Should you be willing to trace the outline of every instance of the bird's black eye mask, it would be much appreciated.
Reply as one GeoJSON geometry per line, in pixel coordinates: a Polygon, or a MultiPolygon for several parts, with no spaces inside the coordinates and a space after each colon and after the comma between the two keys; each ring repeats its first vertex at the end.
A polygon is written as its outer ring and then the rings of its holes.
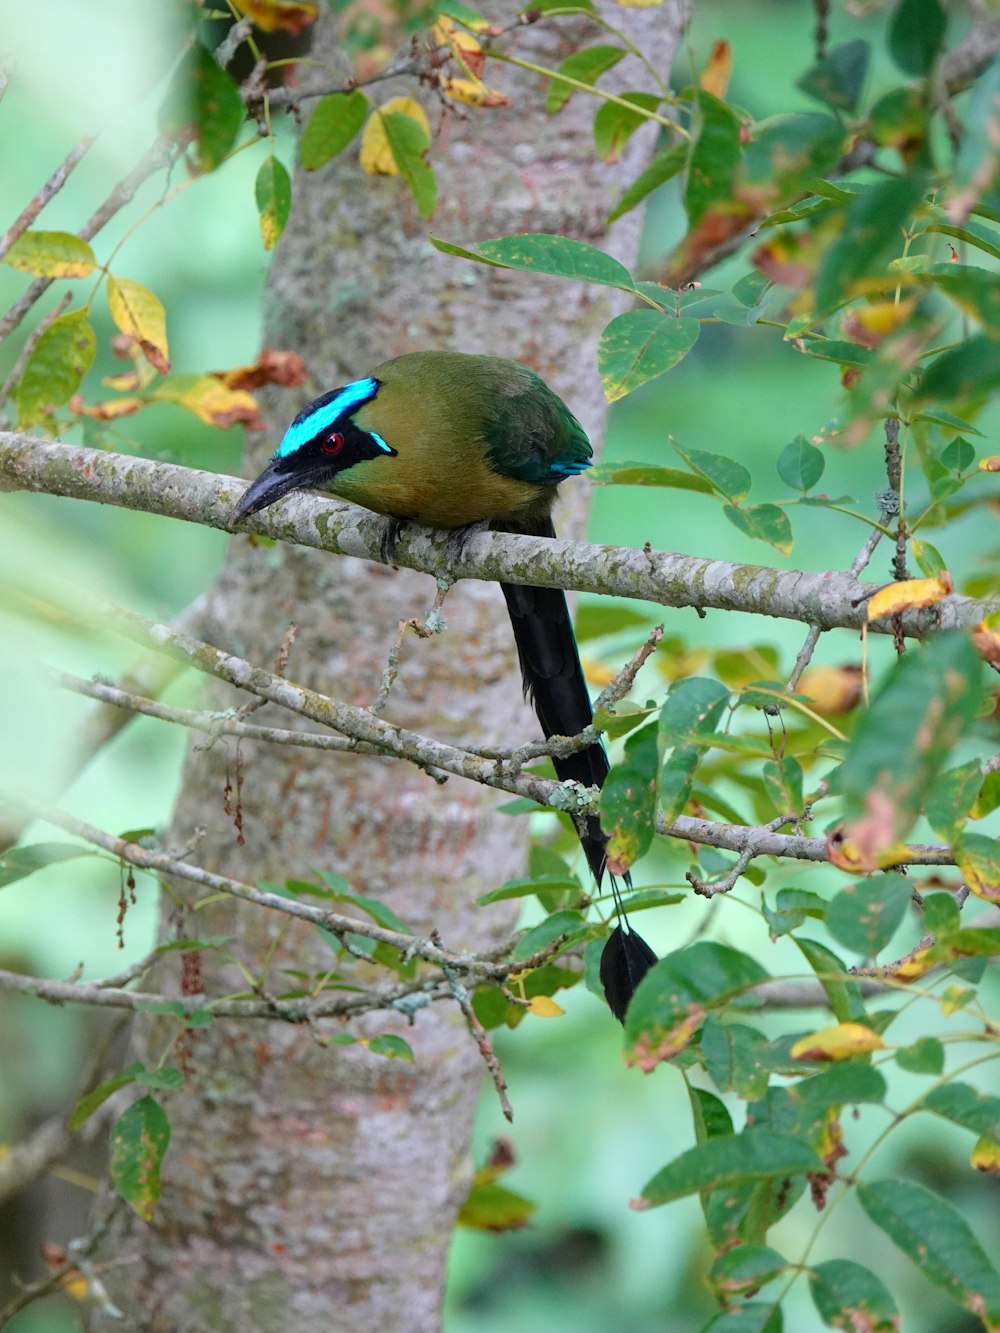
{"type": "MultiPolygon", "coordinates": [[[[366,377],[323,395],[305,407],[293,420],[286,431],[273,457],[274,463],[291,458],[315,439],[329,438],[331,445],[339,436],[342,440],[347,434],[339,420],[374,398],[379,388],[379,381],[372,377],[366,377]]],[[[389,455],[396,452],[375,432],[368,432],[379,448],[389,455]]],[[[325,451],[332,454],[338,449],[332,448],[325,451]]]]}

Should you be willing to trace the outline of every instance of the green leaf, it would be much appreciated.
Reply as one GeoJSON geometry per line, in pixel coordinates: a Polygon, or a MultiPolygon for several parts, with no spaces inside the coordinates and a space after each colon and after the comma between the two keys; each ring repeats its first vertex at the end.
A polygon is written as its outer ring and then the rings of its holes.
{"type": "Polygon", "coordinates": [[[762,901],[762,908],[771,938],[774,940],[795,930],[810,916],[824,919],[827,902],[815,894],[795,889],[784,889],[779,891],[776,897],[774,909],[769,908],[766,901],[762,901]]]}
{"type": "Polygon", "coordinates": [[[964,472],[970,469],[976,458],[976,449],[960,435],[951,440],[941,452],[940,461],[945,467],[958,473],[964,472]]]}
{"type": "Polygon", "coordinates": [[[660,776],[660,798],[666,819],[672,819],[683,810],[690,796],[693,777],[706,744],[712,738],[729,702],[729,691],[718,682],[707,678],[691,677],[672,683],[661,710],[659,725],[667,744],[675,747],[660,776]]]}
{"type": "Polygon", "coordinates": [[[1000,1097],[985,1094],[962,1082],[956,1081],[932,1089],[923,1100],[922,1107],[981,1136],[1000,1143],[1000,1097]]]}
{"type": "Polygon", "coordinates": [[[230,152],[245,117],[245,109],[236,84],[227,71],[223,70],[205,46],[196,42],[192,51],[179,67],[168,96],[167,106],[161,117],[161,126],[168,132],[177,132],[193,124],[196,133],[198,170],[207,173],[217,168],[230,152]]]}
{"type": "Polygon", "coordinates": [[[752,1294],[790,1266],[787,1260],[776,1251],[766,1246],[750,1244],[741,1244],[720,1254],[713,1263],[708,1276],[709,1283],[718,1291],[728,1297],[746,1292],[752,1294]]]}
{"type": "MultiPolygon", "coordinates": [[[[1000,159],[1000,56],[995,55],[992,61],[974,84],[970,102],[964,117],[962,141],[958,153],[950,190],[951,198],[972,195],[981,199],[994,185],[1000,159]]],[[[966,214],[967,206],[964,202],[960,213],[966,214]]]]}
{"type": "Polygon", "coordinates": [[[0,889],[21,879],[48,865],[82,857],[90,857],[97,854],[81,846],[67,843],[40,843],[13,847],[0,856],[0,889]]]}
{"type": "Polygon", "coordinates": [[[774,503],[760,503],[740,508],[729,504],[723,506],[723,511],[728,520],[738,529],[751,538],[765,542],[784,554],[788,554],[792,548],[793,542],[790,521],[784,509],[774,503]]]}
{"type": "Polygon", "coordinates": [[[543,921],[526,932],[520,939],[512,952],[511,957],[517,961],[525,959],[546,947],[562,934],[573,936],[585,922],[582,914],[578,911],[565,909],[552,914],[543,921]]]}
{"type": "Polygon", "coordinates": [[[834,48],[796,81],[796,86],[808,95],[837,111],[856,112],[868,69],[870,58],[870,45],[862,39],[855,39],[834,48]]]}
{"type": "Polygon", "coordinates": [[[457,1225],[467,1228],[497,1232],[525,1227],[538,1206],[533,1201],[510,1190],[495,1181],[489,1181],[472,1187],[457,1216],[457,1225]]]}
{"type": "Polygon", "coordinates": [[[924,226],[923,231],[949,236],[975,248],[995,259],[1000,259],[1000,238],[995,228],[985,226],[973,220],[968,220],[963,227],[940,221],[929,222],[924,226]]]}
{"type": "Polygon", "coordinates": [[[914,537],[911,541],[911,549],[918,568],[925,577],[933,578],[940,574],[947,566],[940,552],[930,543],[914,537]]]}
{"type": "Polygon", "coordinates": [[[915,400],[921,402],[940,400],[953,403],[957,401],[975,401],[1000,383],[1000,346],[986,334],[979,334],[940,354],[928,366],[920,380],[915,393],[915,400]]]}
{"type": "Polygon", "coordinates": [[[743,1100],[757,1100],[767,1089],[771,1072],[768,1057],[769,1040],[760,1032],[744,1024],[723,1022],[714,1013],[710,1013],[704,1022],[700,1044],[708,1074],[720,1091],[734,1091],[743,1100]]]}
{"type": "Polygon", "coordinates": [[[318,101],[303,132],[300,145],[300,161],[305,170],[316,170],[346,148],[356,136],[366,120],[370,106],[368,98],[359,89],[348,93],[337,92],[326,95],[318,101]]]}
{"type": "Polygon", "coordinates": [[[70,233],[57,231],[27,230],[17,239],[3,258],[3,262],[15,270],[53,279],[83,278],[93,272],[97,262],[90,245],[84,240],[70,233]]]}
{"type": "Polygon", "coordinates": [[[661,757],[659,728],[655,722],[644,727],[626,740],[624,759],[611,767],[602,787],[600,801],[601,825],[608,837],[607,853],[609,866],[613,873],[623,873],[648,851],[654,835],[657,804],[657,778],[661,757]]]}
{"type": "Polygon", "coordinates": [[[381,900],[366,896],[354,894],[342,888],[343,878],[333,873],[321,872],[322,877],[329,883],[331,896],[334,901],[347,903],[358,908],[383,928],[399,932],[411,936],[413,931],[398,915],[381,900]]]}
{"type": "Polygon", "coordinates": [[[850,885],[836,894],[830,903],[826,917],[827,927],[839,943],[866,959],[874,959],[889,942],[901,923],[912,898],[912,883],[901,874],[883,874],[850,885]]]}
{"type": "Polygon", "coordinates": [[[866,1021],[867,1017],[860,991],[856,983],[845,977],[847,969],[839,958],[819,942],[799,936],[793,936],[794,941],[815,973],[826,995],[833,1013],[838,1022],[866,1021]]]}
{"type": "Polygon", "coordinates": [[[779,476],[789,487],[804,492],[816,485],[822,476],[825,468],[825,455],[800,434],[783,449],[776,462],[776,468],[779,476]]]}
{"type": "Polygon", "coordinates": [[[877,183],[858,194],[849,206],[843,231],[825,253],[816,278],[815,301],[817,315],[828,315],[868,280],[885,280],[888,262],[903,252],[903,233],[924,193],[923,177],[912,175],[877,183]]]}
{"type": "Polygon", "coordinates": [[[634,730],[658,711],[655,705],[641,708],[625,703],[614,706],[614,710],[599,707],[594,714],[594,725],[604,734],[613,739],[619,739],[634,730]]]}
{"type": "Polygon", "coordinates": [[[696,1142],[702,1143],[712,1138],[732,1136],[734,1132],[732,1119],[724,1102],[714,1094],[705,1089],[697,1088],[688,1082],[687,1089],[692,1110],[696,1142]]]}
{"type": "Polygon", "coordinates": [[[280,160],[272,156],[262,164],[255,182],[255,194],[264,249],[273,249],[281,235],[287,222],[291,205],[291,177],[280,160]]]}
{"type": "Polygon", "coordinates": [[[975,803],[983,781],[983,774],[979,760],[972,760],[962,766],[950,769],[940,775],[927,795],[926,816],[935,833],[950,842],[959,834],[975,803]]]}
{"type": "Polygon", "coordinates": [[[404,1039],[395,1034],[379,1034],[364,1043],[367,1049],[373,1053],[388,1058],[396,1058],[408,1063],[414,1063],[414,1055],[411,1047],[404,1039]]]}
{"type": "Polygon", "coordinates": [[[115,1189],[144,1221],[151,1221],[160,1192],[160,1167],[170,1140],[170,1126],[165,1112],[156,1100],[148,1096],[136,1102],[124,1112],[117,1122],[112,1133],[110,1172],[115,1189]]]}
{"type": "Polygon", "coordinates": [[[718,200],[731,198],[733,177],[741,160],[740,123],[735,113],[727,104],[702,88],[695,91],[694,141],[690,151],[685,182],[684,201],[690,230],[694,229],[711,205],[718,200]]]}
{"type": "Polygon", "coordinates": [[[674,449],[695,472],[709,481],[715,490],[734,504],[745,498],[752,485],[752,476],[744,466],[731,458],[706,451],[691,449],[685,450],[673,442],[674,449]]]}
{"type": "Polygon", "coordinates": [[[718,1314],[702,1327],[701,1333],[782,1333],[783,1321],[781,1307],[770,1302],[744,1302],[718,1314]]]}
{"type": "Polygon", "coordinates": [[[768,979],[768,974],[754,958],[737,950],[709,941],[702,941],[668,955],[652,967],[641,982],[629,1006],[626,1021],[626,1061],[646,1069],[673,1055],[675,1042],[685,1043],[693,1033],[692,1021],[768,979]]]}
{"type": "Polygon", "coordinates": [[[78,1100],[69,1118],[68,1126],[71,1131],[77,1131],[94,1111],[119,1089],[135,1082],[138,1076],[146,1068],[140,1063],[135,1063],[118,1074],[102,1082],[78,1100]]]}
{"type": "Polygon", "coordinates": [[[655,190],[677,175],[683,168],[687,159],[687,146],[683,143],[679,143],[655,156],[650,164],[625,190],[617,203],[608,215],[607,222],[611,223],[633,209],[642,202],[655,190]]]}
{"type": "MultiPolygon", "coordinates": [[[[523,233],[477,242],[477,252],[461,252],[471,258],[503,267],[550,275],[594,284],[610,286],[631,292],[635,288],[630,273],[621,263],[605,252],[587,244],[566,237],[544,233],[523,233]]],[[[444,247],[435,241],[438,248],[444,247]]]]}
{"type": "Polygon", "coordinates": [[[598,365],[606,397],[609,402],[617,401],[647,382],[677,365],[697,342],[702,327],[697,319],[670,316],[650,309],[627,311],[614,318],[605,328],[598,345],[598,365]]]}
{"type": "Polygon", "coordinates": [[[65,403],[77,390],[95,355],[96,339],[85,309],[61,315],[44,332],[33,350],[15,391],[19,428],[32,425],[48,417],[53,409],[65,403]]]}
{"type": "Polygon", "coordinates": [[[892,1295],[877,1276],[868,1269],[851,1260],[835,1259],[814,1265],[809,1274],[810,1291],[817,1310],[825,1325],[848,1332],[863,1329],[867,1333],[899,1333],[899,1315],[892,1295]]]}
{"type": "Polygon", "coordinates": [[[429,138],[423,126],[413,117],[401,112],[380,113],[385,136],[400,176],[406,183],[422,217],[429,218],[435,210],[437,195],[436,179],[433,172],[423,156],[429,147],[429,138]]]}
{"type": "Polygon", "coordinates": [[[683,470],[650,464],[621,462],[602,464],[588,471],[587,480],[600,484],[647,486],[657,486],[691,491],[704,494],[712,494],[715,488],[706,478],[683,470]]]}
{"type": "Polygon", "coordinates": [[[895,62],[904,73],[916,77],[924,76],[931,70],[943,46],[947,25],[947,15],[939,0],[901,0],[893,16],[889,31],[888,46],[895,62]]]}
{"type": "Polygon", "coordinates": [[[629,605],[618,604],[605,599],[598,601],[587,601],[578,603],[574,624],[577,641],[581,642],[619,633],[625,630],[648,630],[650,623],[648,614],[629,605]]]}
{"type": "Polygon", "coordinates": [[[733,285],[732,294],[738,303],[749,310],[753,310],[760,305],[774,284],[772,280],[762,273],[752,271],[746,274],[733,285]]]}
{"type": "Polygon", "coordinates": [[[905,838],[955,743],[974,719],[979,701],[981,663],[966,634],[958,631],[936,635],[924,647],[906,654],[858,721],[845,760],[831,778],[832,787],[846,798],[850,819],[870,810],[872,793],[879,792],[889,804],[884,816],[894,822],[886,837],[905,838]]]}
{"type": "Polygon", "coordinates": [[[536,876],[511,881],[480,896],[476,901],[478,905],[483,906],[499,901],[534,896],[544,892],[575,893],[579,896],[582,890],[578,880],[569,877],[547,876],[536,876]]]}
{"type": "Polygon", "coordinates": [[[942,1289],[991,1328],[1000,1324],[1000,1278],[970,1225],[952,1205],[923,1186],[911,1181],[892,1179],[857,1184],[857,1195],[867,1215],[912,1261],[927,1279],[942,1289]]]}
{"type": "Polygon", "coordinates": [[[939,410],[917,412],[912,414],[912,421],[929,421],[936,424],[959,431],[967,435],[973,435],[983,439],[983,432],[967,421],[951,413],[939,410]]]}
{"type": "Polygon", "coordinates": [[[766,1179],[823,1171],[823,1163],[813,1150],[791,1136],[758,1129],[750,1129],[737,1136],[710,1139],[682,1153],[659,1172],[644,1186],[641,1196],[648,1206],[655,1207],[700,1191],[733,1187],[766,1179]]]}
{"type": "Polygon", "coordinates": [[[982,325],[986,333],[994,339],[1000,337],[1000,294],[994,272],[972,266],[947,264],[933,265],[925,276],[928,281],[945,294],[965,313],[982,325]]]}
{"type": "Polygon", "coordinates": [[[900,1068],[910,1073],[939,1075],[943,1071],[945,1056],[944,1047],[938,1039],[931,1037],[921,1037],[909,1047],[898,1048],[895,1054],[896,1062],[900,1068]]]}
{"type": "Polygon", "coordinates": [[[893,89],[873,106],[870,115],[870,133],[877,143],[898,149],[906,160],[911,160],[926,136],[927,128],[927,105],[923,90],[915,86],[893,89]]]}
{"type": "Polygon", "coordinates": [[[661,100],[659,96],[639,91],[620,93],[622,100],[631,104],[635,109],[631,110],[617,102],[603,102],[595,114],[593,131],[597,154],[601,159],[610,163],[617,163],[624,148],[632,134],[650,119],[646,113],[656,110],[661,100]]]}
{"type": "Polygon", "coordinates": [[[768,798],[778,813],[800,812],[803,808],[803,771],[800,763],[791,755],[785,754],[779,761],[767,761],[763,766],[761,774],[763,785],[768,798]]]}
{"type": "MultiPolygon", "coordinates": [[[[627,54],[623,48],[607,45],[596,45],[575,52],[562,62],[557,72],[584,84],[593,85],[601,75],[615,66],[627,54]]],[[[548,88],[546,109],[549,114],[555,114],[569,101],[575,90],[571,85],[553,77],[548,88]]]]}

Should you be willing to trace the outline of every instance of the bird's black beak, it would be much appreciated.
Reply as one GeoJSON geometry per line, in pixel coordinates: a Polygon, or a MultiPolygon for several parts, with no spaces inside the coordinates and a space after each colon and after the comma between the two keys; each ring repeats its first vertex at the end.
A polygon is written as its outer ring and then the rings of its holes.
{"type": "Polygon", "coordinates": [[[297,470],[290,468],[285,459],[274,459],[267,467],[246,489],[236,506],[230,520],[230,527],[234,527],[244,518],[269,506],[293,489],[308,483],[297,470]]]}

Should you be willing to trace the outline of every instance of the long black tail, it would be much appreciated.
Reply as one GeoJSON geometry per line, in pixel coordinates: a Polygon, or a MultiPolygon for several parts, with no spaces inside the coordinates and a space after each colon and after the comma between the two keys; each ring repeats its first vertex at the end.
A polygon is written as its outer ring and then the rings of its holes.
{"type": "MultiPolygon", "coordinates": [[[[576,736],[592,722],[592,712],[564,592],[560,590],[501,583],[514,632],[526,697],[532,702],[546,739],[554,735],[576,736]]],[[[559,780],[573,779],[585,785],[602,787],[610,767],[603,747],[598,742],[565,758],[554,758],[553,763],[559,780]]],[[[605,868],[607,840],[596,816],[589,816],[580,840],[596,882],[600,885],[605,868]]]]}
{"type": "MultiPolygon", "coordinates": [[[[533,704],[545,737],[579,734],[594,720],[564,591],[560,590],[501,583],[513,629],[526,696],[533,704]]],[[[614,877],[610,877],[618,923],[602,953],[600,977],[610,1009],[624,1025],[627,1007],[641,979],[657,959],[645,941],[630,928],[614,877]]],[[[552,758],[559,780],[574,779],[586,785],[602,788],[610,768],[603,746],[599,742],[564,758],[552,758]]],[[[597,816],[589,816],[580,832],[581,843],[597,885],[601,884],[606,867],[607,841],[597,816]]],[[[545,520],[533,529],[533,535],[555,537],[551,520],[545,520]]],[[[626,871],[623,881],[631,887],[631,878],[626,871]]]]}

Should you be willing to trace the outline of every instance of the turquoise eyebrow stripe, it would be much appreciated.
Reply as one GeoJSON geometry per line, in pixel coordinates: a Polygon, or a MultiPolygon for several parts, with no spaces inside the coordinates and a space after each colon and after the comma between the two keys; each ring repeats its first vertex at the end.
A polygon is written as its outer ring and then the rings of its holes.
{"type": "Polygon", "coordinates": [[[318,400],[299,413],[290,424],[275,453],[274,458],[286,458],[297,451],[323,430],[332,425],[340,416],[374,397],[379,384],[372,376],[352,382],[341,389],[331,397],[318,400]]]}

